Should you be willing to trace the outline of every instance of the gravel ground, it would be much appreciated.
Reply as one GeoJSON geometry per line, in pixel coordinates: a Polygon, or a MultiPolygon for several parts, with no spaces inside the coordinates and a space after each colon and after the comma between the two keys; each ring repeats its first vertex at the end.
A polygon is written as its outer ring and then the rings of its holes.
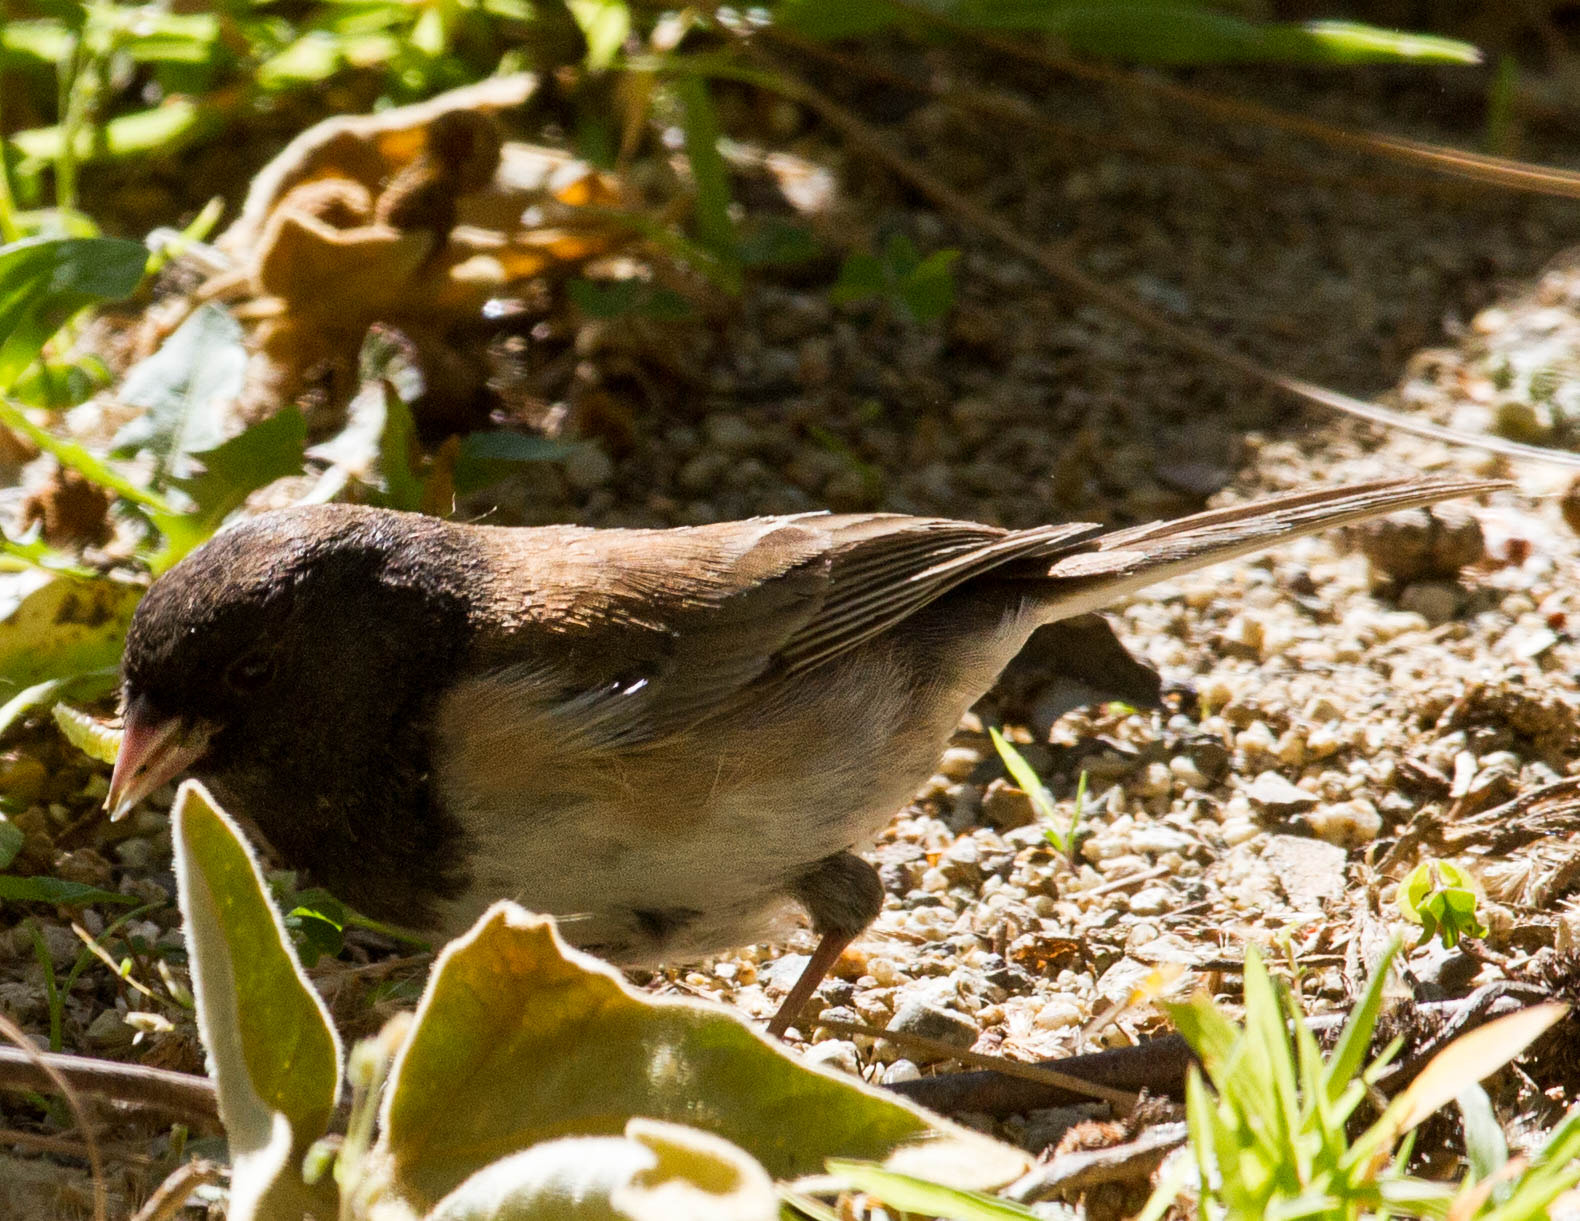
{"type": "MultiPolygon", "coordinates": [[[[965,720],[936,774],[873,847],[889,893],[883,916],[843,959],[798,1031],[810,1057],[883,1082],[959,1067],[938,1051],[834,1029],[854,1022],[1025,1060],[1126,1044],[1163,1027],[1136,991],[1208,987],[1234,995],[1245,945],[1302,968],[1300,991],[1317,1007],[1342,1008],[1393,925],[1395,883],[1424,854],[1454,855],[1481,879],[1492,933],[1483,957],[1419,950],[1410,963],[1417,996],[1453,995],[1576,943],[1580,920],[1568,897],[1576,852],[1561,827],[1517,854],[1442,838],[1483,812],[1570,774],[1580,753],[1577,545],[1564,517],[1566,476],[1310,413],[1147,341],[1130,326],[1073,301],[1000,249],[926,211],[792,114],[761,121],[781,149],[833,170],[842,203],[818,223],[855,241],[904,231],[922,250],[959,247],[957,308],[940,327],[910,326],[878,308],[830,306],[822,283],[767,277],[699,323],[546,327],[540,342],[505,346],[518,399],[547,426],[600,444],[468,507],[507,522],[668,525],[814,508],[881,508],[1022,526],[1059,519],[1129,522],[1300,484],[1414,471],[1512,474],[1521,492],[1368,531],[1316,539],[1151,589],[1113,610],[1123,640],[1170,684],[1162,709],[1104,705],[1058,716],[1065,693],[1032,658],[965,720]],[[1049,847],[1024,795],[1009,786],[986,734],[1001,724],[1070,812],[1081,773],[1089,784],[1073,860],[1049,847]]],[[[1570,444],[1580,273],[1561,253],[1580,238],[1580,214],[1562,203],[1419,180],[1247,130],[1222,130],[1112,92],[951,61],[901,65],[1029,93],[1090,138],[1058,141],[898,97],[871,102],[916,156],[1085,268],[1294,375],[1390,401],[1435,421],[1550,443],[1570,444]],[[1118,129],[1144,152],[1111,146],[1118,129]]],[[[157,899],[172,893],[166,820],[148,810],[115,829],[85,818],[106,777],[40,733],[0,757],[0,790],[26,802],[24,866],[157,899]]],[[[1472,145],[1474,116],[1455,115],[1430,87],[1382,72],[1346,86],[1287,72],[1256,83],[1270,101],[1324,117],[1472,145]]],[[[201,1062],[190,1025],[127,1019],[147,1002],[95,962],[82,972],[64,1007],[65,1048],[195,1071],[201,1062]]],[[[808,935],[652,976],[655,989],[714,997],[758,1018],[770,1014],[812,945],[808,935]]],[[[365,1030],[414,996],[414,979],[363,965],[383,950],[365,941],[314,972],[348,1026],[365,1030]]],[[[0,1008],[32,1033],[48,1031],[48,1011],[31,928],[0,932],[0,1008]]],[[[1059,1140],[1068,1117],[1034,1113],[998,1128],[1038,1152],[1059,1140]]],[[[82,951],[69,925],[40,920],[41,951],[63,975],[82,951]]],[[[152,946],[178,942],[176,912],[155,907],[121,930],[152,946]]],[[[1564,1083],[1547,1112],[1512,1085],[1500,1101],[1536,1120],[1574,1095],[1564,1083]]],[[[38,1130],[37,1108],[5,1096],[0,1123],[38,1130]]],[[[0,1160],[0,1182],[36,1179],[39,1162],[0,1160]]],[[[150,1171],[128,1160],[129,1195],[150,1171]]],[[[1563,162],[1573,146],[1528,150],[1563,162]]],[[[167,1151],[144,1136],[138,1157],[167,1151]]]]}

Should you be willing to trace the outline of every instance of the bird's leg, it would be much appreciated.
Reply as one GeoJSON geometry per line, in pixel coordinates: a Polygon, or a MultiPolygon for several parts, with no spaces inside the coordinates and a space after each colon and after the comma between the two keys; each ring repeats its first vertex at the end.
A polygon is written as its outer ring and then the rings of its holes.
{"type": "Polygon", "coordinates": [[[801,1012],[848,945],[871,924],[882,909],[884,891],[873,866],[849,852],[839,852],[814,864],[794,882],[790,893],[807,909],[820,942],[767,1028],[768,1033],[781,1037],[801,1012]]]}

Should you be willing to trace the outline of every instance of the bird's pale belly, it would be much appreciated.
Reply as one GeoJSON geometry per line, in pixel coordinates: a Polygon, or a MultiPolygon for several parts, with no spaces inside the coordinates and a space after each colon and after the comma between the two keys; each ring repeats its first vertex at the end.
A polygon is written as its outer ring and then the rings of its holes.
{"type": "MultiPolygon", "coordinates": [[[[617,963],[635,965],[694,958],[774,937],[786,930],[796,909],[787,892],[791,882],[824,857],[853,847],[860,851],[909,799],[933,766],[975,691],[943,700],[880,674],[852,670],[815,709],[791,710],[758,704],[750,715],[686,736],[684,749],[663,742],[633,750],[583,753],[558,750],[523,767],[508,785],[485,791],[467,780],[485,772],[467,765],[465,749],[446,753],[456,771],[444,779],[444,791],[467,795],[450,809],[467,837],[472,870],[466,891],[440,908],[445,933],[462,932],[491,901],[504,897],[558,917],[566,939],[617,963]]],[[[889,663],[881,655],[867,654],[865,670],[889,663]]]]}

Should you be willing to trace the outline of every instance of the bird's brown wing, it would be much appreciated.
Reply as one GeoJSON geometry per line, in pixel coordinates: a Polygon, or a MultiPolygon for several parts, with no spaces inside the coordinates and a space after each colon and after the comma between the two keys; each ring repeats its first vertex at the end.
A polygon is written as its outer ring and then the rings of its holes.
{"type": "Polygon", "coordinates": [[[494,591],[469,680],[497,690],[496,700],[554,717],[556,734],[593,749],[659,740],[723,709],[753,681],[768,673],[805,669],[892,627],[951,588],[1009,561],[1056,554],[1099,531],[1095,525],[1060,525],[1013,533],[973,523],[895,515],[824,515],[814,514],[663,531],[489,531],[488,544],[513,550],[512,561],[490,569],[532,573],[530,588],[494,591]]]}

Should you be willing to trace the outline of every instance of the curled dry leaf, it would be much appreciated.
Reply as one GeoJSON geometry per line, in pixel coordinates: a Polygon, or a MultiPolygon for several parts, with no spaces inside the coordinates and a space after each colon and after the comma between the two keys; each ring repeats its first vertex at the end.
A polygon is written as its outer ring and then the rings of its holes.
{"type": "Polygon", "coordinates": [[[317,125],[292,142],[254,181],[240,217],[216,242],[237,264],[199,288],[199,299],[237,298],[239,315],[260,319],[240,410],[248,419],[263,415],[316,389],[336,412],[344,403],[358,345],[370,325],[382,321],[441,335],[450,327],[478,317],[485,303],[545,274],[567,274],[589,259],[610,253],[629,240],[632,231],[608,220],[606,210],[622,202],[616,184],[587,165],[550,150],[504,143],[496,115],[521,106],[536,89],[536,78],[518,74],[373,116],[337,116],[317,125]]]}

